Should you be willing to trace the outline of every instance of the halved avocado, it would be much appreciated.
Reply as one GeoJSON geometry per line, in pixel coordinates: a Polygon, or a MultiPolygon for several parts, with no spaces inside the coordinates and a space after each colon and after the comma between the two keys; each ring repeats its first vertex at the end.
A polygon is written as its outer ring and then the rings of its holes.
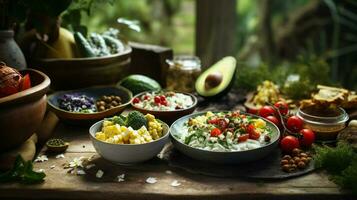
{"type": "Polygon", "coordinates": [[[196,92],[200,95],[204,97],[214,97],[222,95],[230,89],[230,87],[234,81],[235,74],[236,70],[236,58],[229,56],[223,58],[219,61],[213,65],[201,74],[196,81],[195,86],[196,92]]]}

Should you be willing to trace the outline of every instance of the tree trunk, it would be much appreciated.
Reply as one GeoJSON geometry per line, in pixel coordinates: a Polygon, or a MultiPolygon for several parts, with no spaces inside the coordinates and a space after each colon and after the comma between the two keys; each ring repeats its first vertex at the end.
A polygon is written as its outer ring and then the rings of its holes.
{"type": "Polygon", "coordinates": [[[236,48],[236,41],[237,13],[236,15],[237,1],[235,0],[196,0],[196,55],[201,58],[203,68],[208,67],[221,58],[225,56],[234,55],[236,48]]]}
{"type": "Polygon", "coordinates": [[[261,1],[258,6],[260,7],[259,9],[261,12],[259,18],[259,36],[261,40],[260,48],[261,52],[262,57],[263,56],[264,60],[270,62],[268,63],[273,63],[276,57],[276,52],[275,43],[273,35],[271,17],[272,19],[271,12],[271,5],[273,4],[273,0],[261,0],[261,1]]]}

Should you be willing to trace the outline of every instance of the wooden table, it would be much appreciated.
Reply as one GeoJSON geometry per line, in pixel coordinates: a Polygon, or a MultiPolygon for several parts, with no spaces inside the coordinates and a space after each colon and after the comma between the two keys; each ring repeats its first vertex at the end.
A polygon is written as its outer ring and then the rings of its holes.
{"type": "MultiPolygon", "coordinates": [[[[169,167],[166,162],[156,158],[148,162],[142,164],[131,166],[117,166],[110,163],[99,157],[95,151],[88,137],[88,127],[81,127],[69,126],[62,123],[57,123],[58,119],[51,113],[46,118],[46,128],[50,130],[52,126],[55,126],[53,133],[55,137],[60,137],[70,142],[70,146],[65,154],[65,158],[56,159],[54,155],[49,157],[49,160],[45,162],[36,162],[34,165],[35,169],[44,169],[47,176],[44,183],[36,185],[21,185],[16,183],[0,185],[0,199],[22,199],[26,198],[37,199],[146,199],[264,199],[301,199],[305,200],[312,199],[353,199],[352,195],[339,189],[335,184],[328,179],[327,175],[322,172],[314,172],[301,177],[279,181],[270,181],[248,180],[240,178],[219,178],[193,174],[177,169],[169,167]],[[63,168],[64,163],[80,156],[88,157],[95,156],[93,162],[97,165],[86,172],[86,175],[79,176],[67,173],[68,170],[63,168]],[[149,184],[144,181],[149,177],[153,177],[157,178],[158,182],[154,184],[149,184]],[[125,174],[125,182],[118,182],[114,180],[116,176],[121,174],[125,174]],[[99,179],[94,176],[98,169],[104,170],[104,176],[99,179]],[[177,187],[173,187],[169,184],[175,180],[179,181],[181,185],[177,187]]],[[[46,153],[42,150],[40,154],[46,153]]],[[[232,98],[236,100],[234,96],[232,98]]]]}

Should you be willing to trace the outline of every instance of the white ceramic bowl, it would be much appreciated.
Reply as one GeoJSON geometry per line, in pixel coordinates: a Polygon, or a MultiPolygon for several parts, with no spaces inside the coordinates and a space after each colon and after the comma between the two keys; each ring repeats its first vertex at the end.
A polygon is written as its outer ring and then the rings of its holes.
{"type": "Polygon", "coordinates": [[[151,142],[143,144],[113,144],[104,142],[97,139],[95,137],[96,132],[100,131],[104,120],[100,120],[102,121],[97,122],[90,127],[89,132],[90,138],[96,151],[105,159],[110,161],[116,164],[120,164],[125,165],[138,163],[146,161],[151,159],[160,153],[160,152],[164,146],[168,141],[169,134],[169,128],[167,124],[161,121],[160,122],[163,127],[163,136],[160,138],[151,142]]]}

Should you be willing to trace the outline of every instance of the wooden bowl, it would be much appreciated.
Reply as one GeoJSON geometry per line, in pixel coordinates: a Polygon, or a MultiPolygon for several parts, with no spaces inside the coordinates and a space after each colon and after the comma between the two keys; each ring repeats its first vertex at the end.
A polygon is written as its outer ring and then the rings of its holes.
{"type": "Polygon", "coordinates": [[[120,53],[108,56],[101,57],[85,58],[61,59],[42,59],[35,61],[36,68],[46,73],[52,79],[51,89],[58,90],[76,89],[98,85],[105,85],[114,84],[122,78],[128,75],[130,60],[131,62],[130,55],[132,50],[130,46],[126,46],[124,51],[120,53]]]}
{"type": "MultiPolygon", "coordinates": [[[[161,111],[144,109],[137,106],[132,102],[131,103],[132,107],[136,110],[144,114],[148,114],[147,113],[154,115],[157,118],[169,124],[173,123],[176,120],[186,115],[193,113],[197,105],[197,97],[196,97],[192,94],[183,92],[179,92],[186,95],[187,95],[191,97],[193,101],[193,103],[190,107],[185,109],[181,109],[170,111],[161,111]]],[[[134,96],[133,98],[140,97],[148,92],[143,92],[134,96]]]]}
{"type": "Polygon", "coordinates": [[[59,118],[65,122],[68,122],[72,124],[89,124],[107,117],[110,117],[121,112],[130,104],[132,97],[132,92],[123,87],[117,86],[116,87],[112,86],[100,86],[96,87],[93,87],[76,90],[66,91],[62,91],[51,94],[48,98],[48,103],[50,110],[56,114],[58,118],[59,118]],[[84,113],[72,112],[64,110],[59,108],[58,99],[65,94],[75,94],[73,93],[83,94],[96,100],[97,99],[104,95],[115,95],[120,96],[122,100],[122,104],[113,108],[103,111],[91,113],[84,113]]]}
{"type": "Polygon", "coordinates": [[[22,74],[30,74],[32,87],[26,90],[1,98],[0,99],[0,125],[1,129],[0,134],[0,151],[7,150],[20,145],[27,140],[30,136],[34,134],[36,130],[40,125],[46,111],[46,93],[49,89],[50,81],[49,77],[43,73],[39,71],[31,69],[27,69],[19,72],[22,74]]]}

